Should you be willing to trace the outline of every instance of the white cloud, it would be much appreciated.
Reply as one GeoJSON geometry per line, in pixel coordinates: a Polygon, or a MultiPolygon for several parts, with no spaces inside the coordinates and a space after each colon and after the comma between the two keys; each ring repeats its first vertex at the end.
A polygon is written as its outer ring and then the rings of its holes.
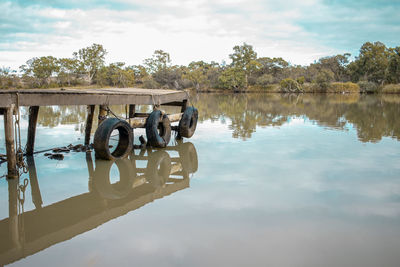
{"type": "MultiPolygon", "coordinates": [[[[186,64],[193,60],[219,61],[227,60],[233,46],[245,42],[253,45],[260,56],[282,57],[294,64],[307,64],[321,57],[339,52],[335,49],[320,45],[316,40],[318,36],[307,31],[298,25],[297,21],[308,16],[309,10],[325,10],[318,0],[300,1],[284,1],[277,3],[273,1],[249,0],[251,1],[235,0],[214,1],[208,0],[184,1],[175,0],[163,1],[147,0],[149,1],[126,1],[126,3],[137,5],[138,9],[114,10],[104,8],[80,9],[70,9],[19,7],[18,13],[33,12],[37,19],[31,19],[32,23],[36,23],[36,30],[41,27],[43,19],[51,19],[55,22],[46,22],[50,29],[32,33],[23,33],[16,41],[6,42],[0,39],[0,56],[3,60],[0,64],[16,68],[30,58],[35,56],[52,55],[60,57],[70,57],[72,52],[95,43],[103,44],[109,53],[107,57],[108,62],[121,61],[131,64],[141,64],[144,58],[150,57],[155,49],[162,49],[170,53],[174,64],[186,64]]],[[[3,5],[7,8],[14,8],[10,5],[3,5]]]]}

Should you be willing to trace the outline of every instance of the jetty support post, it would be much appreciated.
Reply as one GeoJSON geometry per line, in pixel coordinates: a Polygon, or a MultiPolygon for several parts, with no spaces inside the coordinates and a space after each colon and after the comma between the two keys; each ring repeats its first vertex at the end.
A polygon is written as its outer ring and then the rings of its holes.
{"type": "Polygon", "coordinates": [[[39,106],[33,106],[29,107],[29,121],[27,139],[26,150],[26,154],[29,155],[33,155],[34,149],[35,138],[36,132],[37,120],[38,118],[39,106]]]}
{"type": "Polygon", "coordinates": [[[87,108],[87,115],[85,129],[85,136],[84,145],[87,146],[89,145],[90,141],[91,131],[93,123],[93,119],[94,115],[95,105],[88,105],[87,108]]]}
{"type": "Polygon", "coordinates": [[[107,106],[105,105],[100,105],[99,108],[98,123],[99,126],[101,123],[102,122],[106,119],[107,115],[107,106]]]}
{"type": "Polygon", "coordinates": [[[6,144],[7,163],[8,173],[7,177],[10,178],[14,178],[18,177],[18,175],[15,149],[14,130],[14,123],[13,118],[14,104],[10,104],[12,105],[4,110],[4,125],[6,144]]]}
{"type": "Polygon", "coordinates": [[[182,113],[185,111],[188,105],[188,101],[186,98],[184,101],[183,99],[181,110],[182,113]]]}
{"type": "Polygon", "coordinates": [[[133,104],[134,105],[130,104],[129,107],[129,113],[128,117],[130,118],[134,118],[135,114],[135,107],[137,107],[133,104]]]}

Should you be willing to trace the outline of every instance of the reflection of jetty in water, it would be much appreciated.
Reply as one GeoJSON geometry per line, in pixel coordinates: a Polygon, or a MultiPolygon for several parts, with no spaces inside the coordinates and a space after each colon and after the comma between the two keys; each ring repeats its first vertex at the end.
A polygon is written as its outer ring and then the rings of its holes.
{"type": "Polygon", "coordinates": [[[32,201],[35,206],[35,210],[23,212],[24,195],[28,179],[19,184],[19,179],[8,179],[9,201],[9,218],[0,221],[0,266],[8,264],[38,252],[53,245],[95,228],[104,223],[141,207],[150,202],[189,187],[189,175],[196,172],[198,167],[198,162],[196,149],[192,143],[186,142],[160,150],[143,150],[137,155],[133,153],[126,159],[111,161],[96,160],[94,165],[90,152],[86,156],[89,175],[89,192],[66,199],[42,208],[42,199],[33,156],[28,158],[29,181],[31,186],[32,201]],[[110,183],[110,170],[114,164],[118,167],[120,178],[118,182],[110,183]],[[136,168],[136,161],[147,161],[146,168],[136,168]],[[179,157],[171,157],[167,151],[175,151],[179,153],[179,157]]]}

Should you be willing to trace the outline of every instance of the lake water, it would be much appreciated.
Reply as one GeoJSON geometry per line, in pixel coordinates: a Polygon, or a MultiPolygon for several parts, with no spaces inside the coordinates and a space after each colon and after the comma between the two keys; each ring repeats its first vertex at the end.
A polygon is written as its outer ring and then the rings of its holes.
{"type": "MultiPolygon", "coordinates": [[[[167,150],[135,151],[129,158],[115,163],[95,160],[94,153],[74,152],[66,153],[63,161],[50,160],[41,153],[28,160],[29,173],[12,182],[0,177],[0,265],[21,266],[308,266],[400,266],[400,96],[319,95],[200,94],[192,96],[192,102],[199,110],[199,121],[195,135],[183,143],[172,141],[167,150]]],[[[82,143],[86,107],[41,107],[35,150],[82,143]]],[[[0,154],[5,153],[2,117],[0,119],[0,154]]],[[[22,137],[26,137],[27,117],[23,108],[22,137]]],[[[0,176],[6,173],[6,164],[0,164],[0,176]]],[[[135,144],[137,139],[145,131],[135,130],[135,144]]],[[[113,107],[116,112],[122,115],[125,108],[113,107]]]]}

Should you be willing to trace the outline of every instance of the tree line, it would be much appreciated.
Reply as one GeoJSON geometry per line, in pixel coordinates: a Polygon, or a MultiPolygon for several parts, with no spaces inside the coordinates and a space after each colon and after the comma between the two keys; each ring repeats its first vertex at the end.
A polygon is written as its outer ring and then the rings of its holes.
{"type": "MultiPolygon", "coordinates": [[[[376,92],[386,84],[400,84],[400,46],[393,48],[387,47],[381,42],[366,42],[361,47],[358,56],[351,62],[349,53],[341,54],[322,58],[307,66],[293,65],[282,58],[259,57],[253,47],[245,43],[233,47],[233,51],[229,56],[230,64],[213,62],[194,61],[186,65],[172,65],[169,53],[162,50],[156,50],[150,58],[145,59],[141,65],[127,65],[123,62],[117,62],[105,65],[106,48],[99,44],[94,44],[73,53],[71,58],[56,58],[52,56],[34,57],[21,66],[19,72],[5,67],[0,68],[0,88],[4,89],[13,88],[43,88],[88,85],[123,87],[162,88],[179,89],[194,88],[198,90],[224,89],[237,90],[264,90],[292,92],[297,91],[314,91],[345,90],[367,92],[376,92]]],[[[400,88],[391,86],[396,90],[400,88]]]]}

